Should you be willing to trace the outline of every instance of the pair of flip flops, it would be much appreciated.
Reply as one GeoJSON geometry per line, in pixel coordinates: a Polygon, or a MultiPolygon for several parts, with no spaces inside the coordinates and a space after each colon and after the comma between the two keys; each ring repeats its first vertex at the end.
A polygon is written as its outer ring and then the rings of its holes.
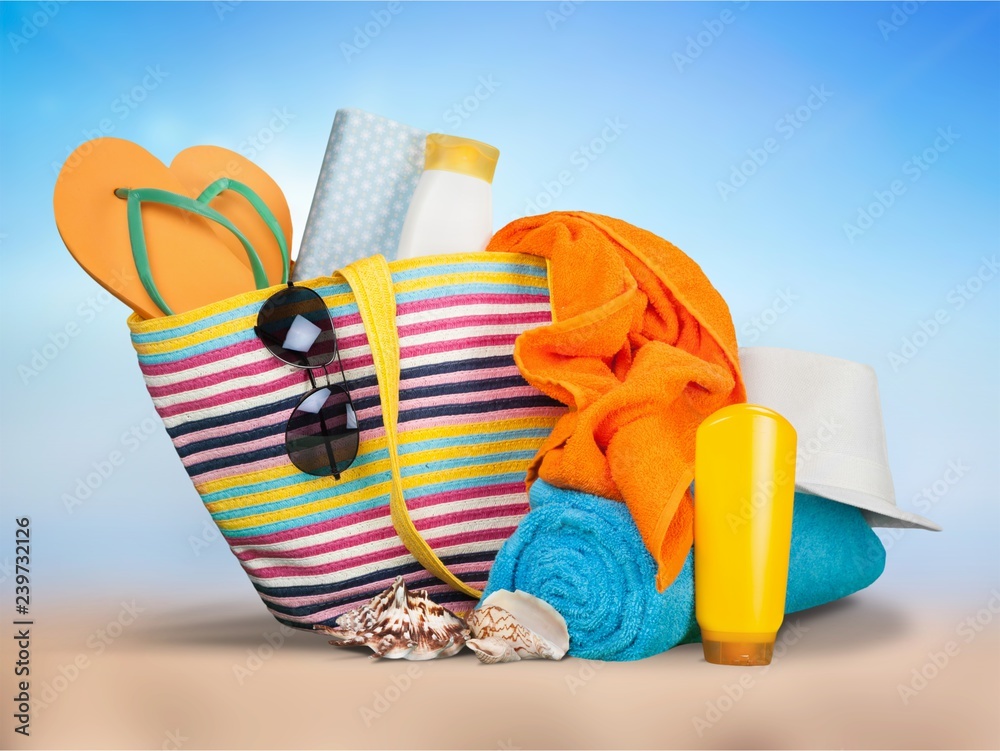
{"type": "Polygon", "coordinates": [[[198,146],[181,151],[168,167],[151,154],[130,141],[107,137],[86,142],[68,157],[58,177],[54,195],[55,218],[61,237],[74,258],[98,283],[144,318],[181,313],[245,292],[288,282],[292,233],[290,211],[282,191],[269,175],[242,155],[220,147],[198,146]]]}

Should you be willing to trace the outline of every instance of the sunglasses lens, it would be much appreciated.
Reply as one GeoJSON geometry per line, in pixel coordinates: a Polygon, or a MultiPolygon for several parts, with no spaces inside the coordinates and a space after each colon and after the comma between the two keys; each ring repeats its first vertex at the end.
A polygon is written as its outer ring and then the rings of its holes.
{"type": "Polygon", "coordinates": [[[274,356],[287,363],[301,367],[321,367],[332,362],[336,352],[336,340],[329,311],[321,297],[310,289],[302,287],[289,287],[277,293],[268,299],[259,312],[256,331],[264,345],[274,356]]]}
{"type": "Polygon", "coordinates": [[[357,455],[359,440],[357,417],[349,396],[341,387],[331,386],[316,389],[307,394],[292,413],[286,432],[286,449],[292,463],[302,471],[315,476],[326,476],[343,471],[352,464],[357,455]]]}

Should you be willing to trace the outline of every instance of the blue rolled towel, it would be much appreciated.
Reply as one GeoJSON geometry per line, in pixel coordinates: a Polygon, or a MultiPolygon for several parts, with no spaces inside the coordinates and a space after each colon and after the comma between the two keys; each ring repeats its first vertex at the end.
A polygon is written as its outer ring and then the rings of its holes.
{"type": "MultiPolygon", "coordinates": [[[[694,613],[693,553],[689,555],[675,582],[663,593],[655,591],[656,566],[624,504],[575,491],[559,489],[537,479],[530,491],[532,509],[501,549],[493,565],[484,597],[499,589],[522,590],[546,600],[566,619],[570,635],[570,656],[610,661],[629,661],[655,655],[682,643],[701,641],[694,613]]],[[[786,612],[790,613],[833,601],[866,587],[877,579],[884,567],[885,549],[857,508],[798,492],[795,497],[786,612]]]]}

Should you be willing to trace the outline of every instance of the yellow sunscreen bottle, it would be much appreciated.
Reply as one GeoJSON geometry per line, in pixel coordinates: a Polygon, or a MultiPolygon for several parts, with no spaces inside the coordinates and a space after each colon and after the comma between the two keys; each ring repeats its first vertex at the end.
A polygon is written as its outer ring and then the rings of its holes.
{"type": "Polygon", "coordinates": [[[758,405],[736,404],[717,411],[699,426],[696,438],[694,508],[694,561],[696,617],[702,632],[705,659],[710,663],[736,665],[768,665],[771,660],[775,638],[783,619],[789,562],[796,453],[796,432],[790,423],[776,412],[758,405]]]}

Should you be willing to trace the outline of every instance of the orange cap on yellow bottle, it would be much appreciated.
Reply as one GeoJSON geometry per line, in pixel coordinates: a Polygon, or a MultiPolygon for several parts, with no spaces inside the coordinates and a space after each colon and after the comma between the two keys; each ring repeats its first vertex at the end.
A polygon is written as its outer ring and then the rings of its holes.
{"type": "Polygon", "coordinates": [[[696,437],[694,507],[694,562],[696,617],[701,628],[705,660],[718,664],[743,665],[767,665],[771,660],[775,638],[783,619],[790,548],[796,454],[796,432],[790,423],[778,413],[760,405],[736,404],[715,412],[699,426],[696,437]]]}

